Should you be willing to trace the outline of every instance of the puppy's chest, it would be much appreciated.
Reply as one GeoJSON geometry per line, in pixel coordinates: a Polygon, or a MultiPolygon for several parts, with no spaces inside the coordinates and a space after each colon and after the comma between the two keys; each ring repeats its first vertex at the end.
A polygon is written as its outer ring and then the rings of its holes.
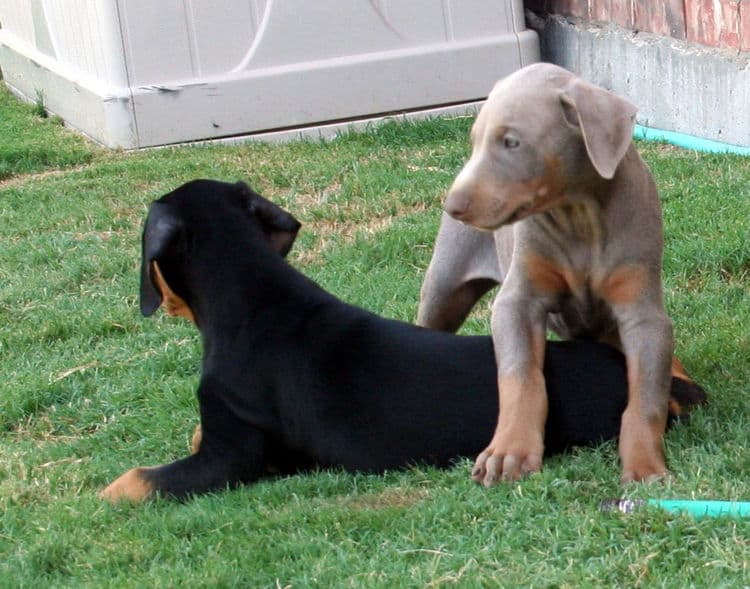
{"type": "Polygon", "coordinates": [[[528,279],[535,293],[546,300],[550,314],[550,327],[564,337],[592,337],[612,330],[615,325],[609,294],[611,269],[606,264],[606,235],[599,218],[599,210],[581,206],[564,209],[542,220],[542,228],[546,235],[544,247],[530,249],[526,255],[525,264],[528,279]]]}

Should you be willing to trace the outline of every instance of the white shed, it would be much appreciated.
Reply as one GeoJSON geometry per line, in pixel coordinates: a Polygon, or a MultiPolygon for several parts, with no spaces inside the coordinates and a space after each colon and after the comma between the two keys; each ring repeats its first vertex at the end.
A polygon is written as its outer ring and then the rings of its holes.
{"type": "Polygon", "coordinates": [[[460,109],[485,98],[495,80],[539,58],[537,34],[525,28],[522,0],[133,0],[1,0],[0,11],[0,63],[7,86],[31,101],[42,95],[47,108],[70,125],[109,147],[133,148],[219,138],[317,133],[395,113],[417,116],[460,109]]]}

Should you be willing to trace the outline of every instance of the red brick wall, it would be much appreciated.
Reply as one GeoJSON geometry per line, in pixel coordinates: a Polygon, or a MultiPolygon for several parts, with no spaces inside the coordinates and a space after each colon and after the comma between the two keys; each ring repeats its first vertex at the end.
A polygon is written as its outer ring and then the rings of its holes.
{"type": "Polygon", "coordinates": [[[630,29],[659,34],[709,46],[750,52],[750,0],[525,0],[526,6],[535,11],[577,17],[588,20],[611,22],[630,29]]]}

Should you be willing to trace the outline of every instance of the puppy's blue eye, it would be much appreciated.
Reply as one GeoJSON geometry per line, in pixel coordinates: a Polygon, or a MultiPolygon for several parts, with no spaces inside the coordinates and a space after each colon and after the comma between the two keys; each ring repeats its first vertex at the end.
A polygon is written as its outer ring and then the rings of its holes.
{"type": "Polygon", "coordinates": [[[503,140],[503,141],[505,148],[512,149],[519,147],[520,143],[520,142],[517,138],[510,136],[505,136],[503,140]]]}

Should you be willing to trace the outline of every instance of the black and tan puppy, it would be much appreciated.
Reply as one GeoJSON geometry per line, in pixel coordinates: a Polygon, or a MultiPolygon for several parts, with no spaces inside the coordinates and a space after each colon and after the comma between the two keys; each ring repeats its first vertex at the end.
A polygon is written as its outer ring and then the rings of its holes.
{"type": "MultiPolygon", "coordinates": [[[[193,319],[201,332],[204,353],[198,394],[202,436],[194,454],[165,466],[129,470],[101,492],[107,500],[142,500],[155,493],[179,497],[254,481],[271,472],[292,472],[315,465],[374,472],[420,463],[447,465],[455,458],[475,455],[494,428],[497,405],[495,366],[491,338],[456,336],[382,318],[342,302],[288,265],[285,259],[300,225],[292,216],[244,185],[197,179],[152,203],[143,234],[141,310],[147,317],[163,304],[169,313],[193,319]]],[[[548,453],[617,436],[627,393],[625,367],[621,353],[603,344],[588,342],[548,343],[544,366],[550,406],[546,435],[548,453]]]]}

